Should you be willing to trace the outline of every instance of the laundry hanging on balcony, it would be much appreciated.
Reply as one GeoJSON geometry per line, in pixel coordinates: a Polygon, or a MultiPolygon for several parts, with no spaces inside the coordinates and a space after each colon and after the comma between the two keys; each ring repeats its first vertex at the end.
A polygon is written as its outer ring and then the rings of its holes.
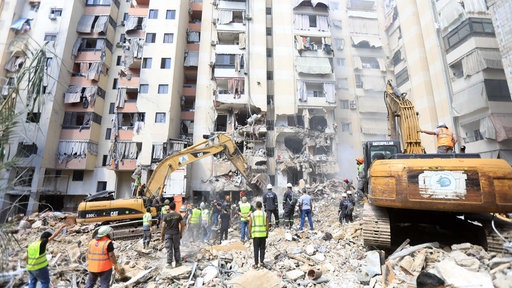
{"type": "Polygon", "coordinates": [[[117,99],[116,97],[115,107],[118,108],[124,108],[126,96],[126,88],[118,88],[117,99]]]}
{"type": "Polygon", "coordinates": [[[335,84],[333,83],[324,83],[323,85],[324,95],[325,93],[326,102],[331,104],[336,103],[335,90],[335,84]]]}
{"type": "Polygon", "coordinates": [[[297,57],[295,64],[296,71],[299,73],[314,74],[332,74],[332,67],[330,62],[328,58],[322,57],[297,57]]]}
{"type": "Polygon", "coordinates": [[[12,29],[23,32],[28,32],[31,28],[31,23],[32,19],[28,18],[19,18],[19,19],[12,23],[10,27],[12,29]]]}
{"type": "Polygon", "coordinates": [[[83,159],[89,154],[93,155],[97,155],[97,144],[92,142],[87,141],[67,140],[63,140],[58,143],[57,159],[59,163],[67,162],[76,159],[83,159]]]}
{"type": "Polygon", "coordinates": [[[87,86],[84,91],[83,94],[87,99],[89,103],[89,106],[94,107],[96,98],[97,91],[98,87],[96,86],[87,86]]]}
{"type": "Polygon", "coordinates": [[[218,18],[217,23],[222,25],[223,24],[227,24],[233,21],[233,10],[227,10],[219,9],[218,12],[218,18]]]}
{"type": "Polygon", "coordinates": [[[77,29],[76,31],[80,33],[91,33],[93,28],[92,25],[95,19],[95,15],[82,15],[77,25],[77,29]]]}
{"type": "Polygon", "coordinates": [[[72,85],[70,85],[65,93],[64,99],[64,103],[68,104],[71,103],[79,103],[81,99],[82,93],[82,86],[72,85]]]}
{"type": "Polygon", "coordinates": [[[22,68],[25,61],[25,56],[18,55],[20,56],[12,56],[5,65],[4,68],[8,71],[13,73],[17,72],[22,68]]]}

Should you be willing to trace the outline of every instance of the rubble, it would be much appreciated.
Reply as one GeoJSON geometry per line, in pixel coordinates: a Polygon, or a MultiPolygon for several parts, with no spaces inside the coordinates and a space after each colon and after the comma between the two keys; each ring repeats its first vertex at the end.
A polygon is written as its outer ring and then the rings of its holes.
{"type": "MultiPolygon", "coordinates": [[[[150,249],[143,249],[142,239],[114,240],[117,257],[127,276],[115,275],[115,283],[112,287],[364,287],[372,288],[389,287],[415,287],[415,278],[423,269],[442,277],[449,287],[509,287],[512,282],[512,256],[486,252],[482,247],[466,243],[443,247],[436,243],[425,243],[411,246],[407,241],[385,258],[386,252],[363,246],[360,218],[363,206],[356,204],[355,223],[340,225],[337,220],[338,204],[343,183],[331,181],[306,187],[314,201],[313,218],[316,230],[310,231],[285,230],[281,228],[272,229],[267,240],[266,268],[253,269],[253,251],[251,242],[240,243],[238,227],[230,230],[228,240],[218,245],[203,243],[193,246],[186,240],[182,240],[183,265],[175,268],[166,265],[166,249],[160,240],[159,229],[154,229],[150,249]]],[[[57,227],[61,221],[67,221],[68,227],[47,247],[52,283],[57,287],[83,287],[87,276],[86,247],[95,226],[75,224],[74,215],[55,212],[47,212],[15,219],[3,225],[1,231],[3,259],[1,263],[0,287],[18,287],[26,285],[29,277],[25,269],[24,257],[28,244],[37,239],[43,231],[57,227]]],[[[296,215],[295,226],[300,223],[296,215]]]]}

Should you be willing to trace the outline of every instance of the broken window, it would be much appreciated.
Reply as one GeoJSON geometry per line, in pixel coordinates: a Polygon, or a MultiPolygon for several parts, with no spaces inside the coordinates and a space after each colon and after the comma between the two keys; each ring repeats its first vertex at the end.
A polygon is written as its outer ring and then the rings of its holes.
{"type": "Polygon", "coordinates": [[[373,57],[360,57],[361,61],[362,68],[373,69],[380,69],[380,66],[378,61],[377,58],[373,57]]]}
{"type": "Polygon", "coordinates": [[[13,167],[11,177],[14,177],[14,179],[11,179],[10,183],[13,183],[14,187],[29,187],[32,185],[33,175],[34,177],[35,168],[33,167],[13,167]]]}
{"type": "Polygon", "coordinates": [[[41,112],[28,112],[27,115],[26,122],[29,123],[39,123],[41,115],[41,112]]]}
{"type": "Polygon", "coordinates": [[[26,143],[20,142],[18,145],[17,151],[15,157],[22,158],[26,158],[32,155],[37,154],[38,147],[37,146],[35,143],[26,143]]]}
{"type": "Polygon", "coordinates": [[[402,60],[401,54],[401,50],[400,49],[396,51],[393,56],[391,61],[394,66],[397,66],[402,60]]]}
{"type": "Polygon", "coordinates": [[[296,136],[286,136],[284,140],[285,147],[289,150],[294,154],[297,154],[302,153],[303,149],[304,151],[304,146],[303,141],[302,139],[296,136]]]}
{"type": "Polygon", "coordinates": [[[512,101],[507,82],[506,80],[486,79],[484,79],[484,83],[488,100],[491,101],[495,101],[508,102],[512,101]]]}
{"type": "Polygon", "coordinates": [[[287,182],[289,183],[296,184],[294,183],[299,183],[300,180],[303,179],[303,171],[296,170],[298,169],[294,167],[288,167],[286,168],[287,182]]]}
{"type": "Polygon", "coordinates": [[[217,115],[215,125],[215,131],[224,132],[228,131],[227,130],[228,120],[228,115],[217,115]]]}
{"type": "Polygon", "coordinates": [[[407,67],[403,69],[396,74],[396,84],[398,87],[404,84],[409,80],[408,75],[408,71],[407,67]]]}
{"type": "Polygon", "coordinates": [[[342,124],[341,128],[342,132],[352,132],[352,130],[351,123],[342,123],[342,124]]]}
{"type": "Polygon", "coordinates": [[[452,73],[453,77],[457,78],[458,79],[462,78],[464,76],[464,72],[463,68],[462,61],[459,61],[455,63],[451,65],[450,64],[450,69],[452,73]]]}

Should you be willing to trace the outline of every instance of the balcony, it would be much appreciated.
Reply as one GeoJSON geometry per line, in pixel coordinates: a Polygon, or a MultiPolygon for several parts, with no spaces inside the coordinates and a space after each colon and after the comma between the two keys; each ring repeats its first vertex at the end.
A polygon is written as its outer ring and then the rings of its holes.
{"type": "Polygon", "coordinates": [[[147,6],[145,7],[133,7],[129,8],[128,14],[131,16],[137,16],[146,17],[148,14],[148,8],[147,6]]]}
{"type": "Polygon", "coordinates": [[[203,8],[203,3],[199,1],[195,1],[191,0],[193,1],[189,1],[189,7],[192,12],[202,12],[203,8]]]}
{"type": "Polygon", "coordinates": [[[137,105],[136,101],[131,101],[129,100],[125,102],[123,107],[118,107],[118,111],[124,113],[136,113],[137,111],[137,105]]]}
{"type": "Polygon", "coordinates": [[[76,62],[95,62],[102,61],[101,56],[102,54],[101,49],[86,49],[88,48],[84,49],[78,50],[78,53],[74,60],[76,62]]]}
{"type": "Polygon", "coordinates": [[[60,194],[64,195],[67,194],[68,190],[68,184],[70,176],[71,175],[45,175],[43,180],[43,184],[41,188],[41,192],[43,193],[60,194]]]}
{"type": "Polygon", "coordinates": [[[216,78],[217,87],[216,92],[216,101],[227,103],[247,103],[247,96],[245,93],[245,80],[242,76],[241,78],[216,78]]]}
{"type": "Polygon", "coordinates": [[[86,140],[61,140],[58,145],[57,158],[56,169],[86,170],[92,170],[95,168],[95,164],[97,156],[98,144],[94,142],[86,140]]]}
{"type": "Polygon", "coordinates": [[[195,85],[191,86],[193,85],[188,86],[184,85],[183,90],[183,95],[186,97],[195,97],[196,95],[196,89],[195,85]]]}
{"type": "Polygon", "coordinates": [[[199,45],[200,44],[190,43],[186,45],[186,49],[189,51],[199,51],[199,45]]]}
{"type": "Polygon", "coordinates": [[[124,77],[119,78],[118,85],[118,87],[122,87],[129,88],[137,89],[139,88],[140,80],[140,75],[136,74],[128,74],[124,77]]]}
{"type": "Polygon", "coordinates": [[[127,129],[120,129],[118,132],[118,140],[123,141],[131,141],[133,138],[134,134],[133,127],[127,127],[127,129]]]}
{"type": "Polygon", "coordinates": [[[119,171],[133,171],[136,167],[137,163],[137,159],[141,150],[142,146],[142,142],[124,141],[113,142],[113,151],[114,153],[109,156],[108,162],[111,163],[108,169],[119,171]]]}
{"type": "Polygon", "coordinates": [[[200,22],[198,23],[189,23],[188,26],[188,30],[191,31],[201,31],[201,24],[200,22]]]}
{"type": "Polygon", "coordinates": [[[194,121],[194,116],[195,112],[193,111],[181,111],[181,118],[179,118],[183,121],[194,121]]]}

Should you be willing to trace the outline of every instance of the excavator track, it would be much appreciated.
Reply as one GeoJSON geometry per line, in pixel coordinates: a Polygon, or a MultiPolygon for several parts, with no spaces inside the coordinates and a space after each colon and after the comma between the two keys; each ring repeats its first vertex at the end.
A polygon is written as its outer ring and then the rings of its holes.
{"type": "Polygon", "coordinates": [[[115,229],[112,233],[113,240],[129,240],[142,238],[143,234],[143,231],[142,226],[138,227],[133,227],[120,226],[116,227],[111,227],[115,229]]]}
{"type": "Polygon", "coordinates": [[[363,211],[363,231],[362,229],[364,245],[366,246],[389,247],[391,246],[391,238],[390,223],[388,214],[385,208],[381,208],[370,205],[367,203],[365,203],[363,211]]]}
{"type": "Polygon", "coordinates": [[[500,235],[499,236],[492,227],[492,223],[487,224],[488,228],[486,233],[487,235],[487,246],[489,252],[495,252],[501,254],[512,255],[512,220],[504,215],[496,215],[497,217],[495,220],[495,227],[500,235]]]}

